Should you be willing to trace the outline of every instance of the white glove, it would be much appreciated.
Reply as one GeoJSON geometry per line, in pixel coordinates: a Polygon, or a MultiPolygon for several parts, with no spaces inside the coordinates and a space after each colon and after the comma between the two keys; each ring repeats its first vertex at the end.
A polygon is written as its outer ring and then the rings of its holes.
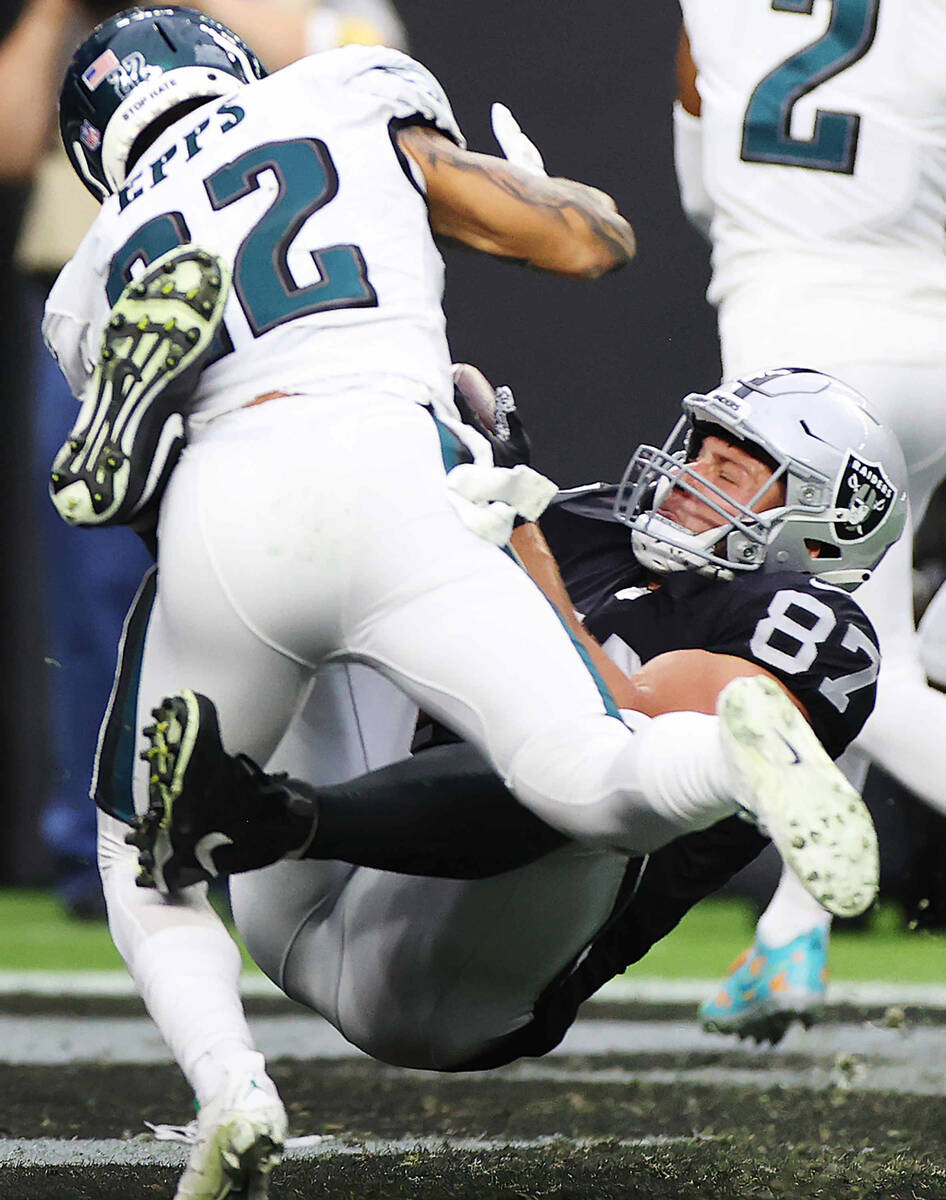
{"type": "Polygon", "coordinates": [[[510,163],[532,174],[543,176],[547,174],[541,153],[531,140],[523,133],[518,123],[508,107],[495,101],[491,106],[491,123],[493,132],[503,154],[510,163]]]}
{"type": "Polygon", "coordinates": [[[454,467],[447,475],[448,498],[465,525],[480,537],[501,546],[508,544],[517,514],[529,521],[536,521],[557,493],[557,485],[529,467],[522,464],[507,468],[465,463],[454,467]]]}

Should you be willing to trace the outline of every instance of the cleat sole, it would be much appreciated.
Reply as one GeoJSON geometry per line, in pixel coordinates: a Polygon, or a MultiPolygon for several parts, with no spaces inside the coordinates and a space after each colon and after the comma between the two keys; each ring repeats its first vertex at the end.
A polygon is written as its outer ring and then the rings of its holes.
{"type": "Polygon", "coordinates": [[[192,246],[181,246],[156,261],[119,297],[104,330],[99,362],[87,388],[77,421],[52,463],[49,488],[54,505],[67,523],[83,526],[126,524],[144,528],[152,524],[164,485],[185,443],[184,414],[221,322],[230,277],[224,263],[192,246]]]}
{"type": "Polygon", "coordinates": [[[763,677],[735,679],[722,691],[717,711],[726,753],[744,792],[738,802],[769,837],[811,895],[828,911],[839,916],[855,916],[866,910],[875,898],[879,880],[879,853],[873,823],[866,805],[827,755],[813,731],[778,683],[763,677]]]}
{"type": "Polygon", "coordinates": [[[138,756],[150,764],[149,791],[149,805],[145,814],[139,818],[131,838],[139,850],[139,870],[137,881],[140,886],[154,887],[164,894],[169,894],[181,887],[207,877],[189,879],[167,878],[164,870],[174,857],[170,834],[175,802],[181,793],[185,773],[193,751],[199,725],[198,699],[192,692],[182,691],[152,710],[154,722],[142,731],[149,744],[138,756]]]}

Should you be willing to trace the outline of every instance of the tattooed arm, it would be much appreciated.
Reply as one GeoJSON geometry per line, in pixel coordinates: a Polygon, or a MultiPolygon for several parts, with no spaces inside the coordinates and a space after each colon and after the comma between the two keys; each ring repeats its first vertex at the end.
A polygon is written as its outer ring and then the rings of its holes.
{"type": "Polygon", "coordinates": [[[570,180],[533,175],[502,159],[461,150],[438,131],[419,126],[401,128],[397,136],[401,149],[415,161],[425,177],[431,224],[434,232],[490,254],[523,261],[536,268],[575,278],[595,278],[624,265],[634,255],[635,243],[632,227],[618,214],[611,198],[598,190],[570,180]]]}

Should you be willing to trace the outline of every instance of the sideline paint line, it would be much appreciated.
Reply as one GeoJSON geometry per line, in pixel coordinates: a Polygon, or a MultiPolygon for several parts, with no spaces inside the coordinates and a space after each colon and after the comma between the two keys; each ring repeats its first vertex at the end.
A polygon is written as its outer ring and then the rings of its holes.
{"type": "MultiPolygon", "coordinates": [[[[111,998],[136,998],[137,994],[130,976],[124,970],[82,971],[24,971],[0,970],[0,996],[34,995],[39,996],[63,996],[80,999],[111,998]]],[[[248,998],[281,998],[284,994],[268,978],[257,972],[243,974],[241,981],[241,993],[248,998]]]]}
{"type": "MultiPolygon", "coordinates": [[[[0,971],[0,996],[15,995],[60,996],[75,998],[134,998],[136,994],[130,977],[123,971],[56,972],[52,971],[8,971],[0,971]]],[[[877,1007],[908,1005],[946,1010],[946,984],[905,983],[873,981],[869,982],[832,982],[829,986],[827,1004],[850,1004],[877,1007]]],[[[667,979],[644,977],[622,976],[607,982],[590,1002],[638,1002],[679,1004],[698,1004],[718,986],[718,979],[667,979]]],[[[279,998],[284,995],[269,979],[257,972],[243,974],[241,989],[245,998],[279,998]]]]}
{"type": "MultiPolygon", "coordinates": [[[[712,1135],[695,1134],[691,1136],[654,1135],[623,1140],[547,1136],[531,1139],[498,1139],[427,1137],[365,1140],[356,1142],[341,1142],[333,1138],[316,1136],[290,1139],[284,1153],[284,1160],[301,1160],[363,1155],[380,1156],[397,1155],[422,1151],[434,1154],[450,1151],[481,1153],[547,1149],[553,1146],[583,1149],[606,1143],[611,1147],[642,1148],[703,1143],[720,1139],[712,1135]]],[[[159,1142],[145,1134],[131,1139],[0,1139],[0,1164],[4,1167],[134,1165],[139,1166],[182,1166],[186,1161],[191,1147],[183,1143],[159,1142]]]]}
{"type": "MultiPolygon", "coordinates": [[[[579,1020],[570,1028],[561,1044],[550,1052],[550,1057],[632,1055],[649,1057],[656,1053],[718,1055],[722,1053],[748,1062],[771,1061],[798,1054],[830,1064],[840,1055],[858,1060],[907,1065],[918,1073],[936,1071],[941,1082],[946,1076],[946,1041],[941,1027],[903,1025],[894,1029],[871,1023],[821,1024],[806,1032],[796,1025],[775,1050],[705,1032],[693,1021],[579,1020]]],[[[91,1066],[128,1064],[171,1063],[170,1053],[151,1021],[145,1017],[93,1017],[0,1015],[0,1061],[9,1065],[32,1066],[87,1063],[91,1066]]],[[[249,1022],[255,1041],[267,1059],[371,1061],[328,1023],[312,1015],[251,1016],[249,1022]]],[[[514,1076],[516,1067],[505,1068],[514,1076]]]]}
{"type": "MultiPolygon", "coordinates": [[[[946,984],[904,983],[879,981],[861,982],[833,982],[829,983],[826,1001],[828,1005],[847,1004],[875,1007],[884,1007],[894,1005],[908,1005],[939,1009],[946,1008],[946,984]]],[[[592,999],[607,1002],[635,1001],[661,1003],[699,1004],[719,987],[719,980],[639,978],[622,976],[607,982],[592,999]]]]}

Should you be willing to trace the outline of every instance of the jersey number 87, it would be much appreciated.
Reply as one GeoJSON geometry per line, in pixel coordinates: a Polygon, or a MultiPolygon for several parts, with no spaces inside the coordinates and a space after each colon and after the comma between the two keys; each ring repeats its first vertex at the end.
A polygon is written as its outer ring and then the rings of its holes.
{"type": "MultiPolygon", "coordinates": [[[[818,649],[837,626],[837,618],[829,606],[805,592],[788,589],[774,593],[765,616],[758,623],[748,646],[756,659],[786,674],[798,674],[811,668],[818,655],[818,649]],[[811,625],[800,619],[804,612],[814,619],[811,625]]],[[[880,656],[877,647],[861,629],[849,621],[841,640],[843,650],[865,655],[869,662],[864,668],[835,678],[825,678],[817,689],[841,713],[846,711],[852,694],[861,688],[874,684],[879,672],[880,656]]]]}

